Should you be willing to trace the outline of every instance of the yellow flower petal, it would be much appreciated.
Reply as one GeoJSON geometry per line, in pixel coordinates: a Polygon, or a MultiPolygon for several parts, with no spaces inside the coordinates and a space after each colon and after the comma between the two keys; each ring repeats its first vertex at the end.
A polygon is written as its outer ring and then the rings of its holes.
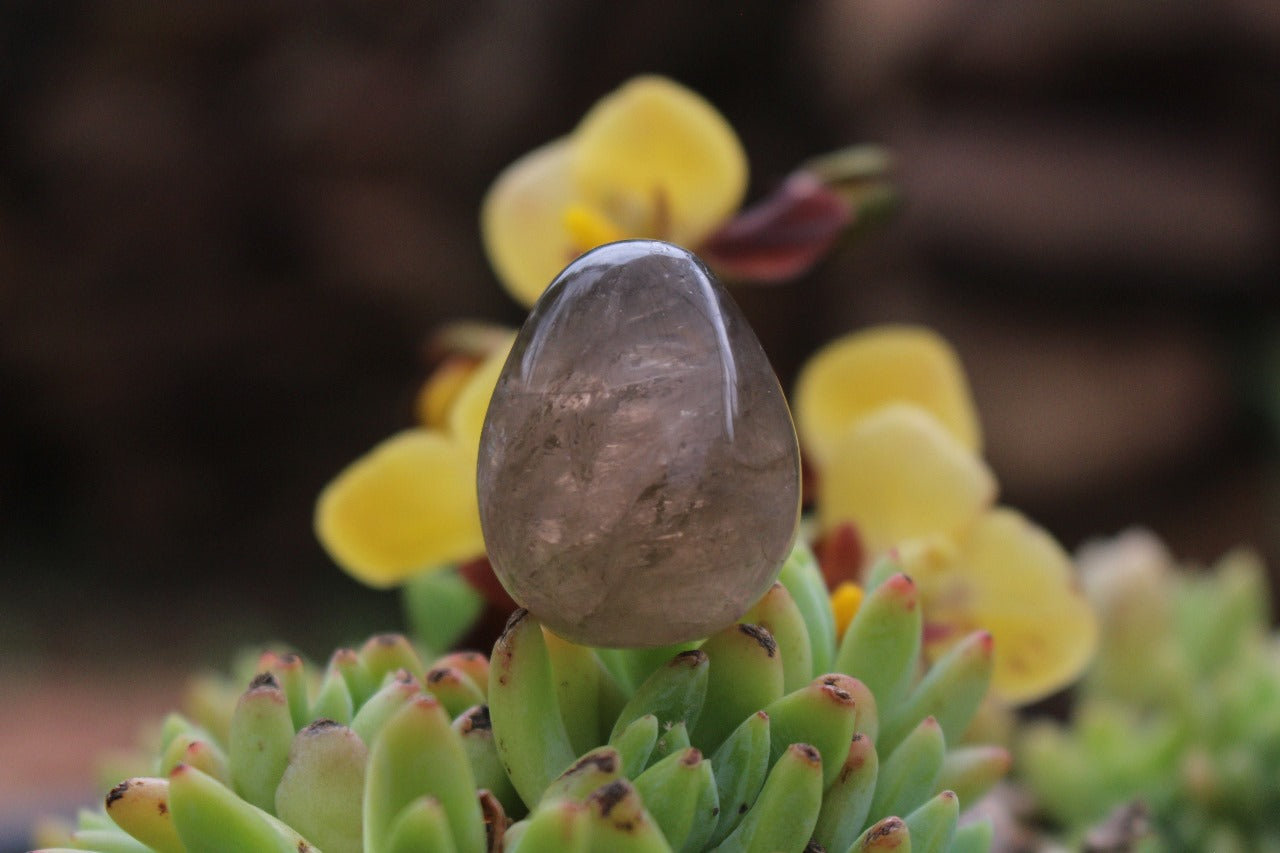
{"type": "Polygon", "coordinates": [[[907,540],[956,535],[973,522],[993,500],[997,489],[992,473],[978,456],[968,450],[929,413],[913,404],[886,405],[861,419],[830,445],[831,455],[821,477],[818,506],[820,527],[824,532],[847,520],[852,522],[870,552],[882,551],[907,540]]]}
{"type": "Polygon", "coordinates": [[[477,457],[481,431],[488,406],[514,340],[514,333],[504,345],[496,347],[470,374],[465,385],[459,390],[448,413],[447,420],[448,431],[468,452],[473,463],[477,457]]]}
{"type": "Polygon", "coordinates": [[[564,225],[575,246],[594,247],[621,240],[627,237],[614,222],[608,219],[599,211],[586,205],[576,204],[569,207],[564,214],[564,225]]]}
{"type": "Polygon", "coordinates": [[[572,176],[578,195],[631,236],[660,237],[685,246],[695,246],[740,206],[747,184],[747,157],[731,126],[707,101],[683,86],[661,76],[637,77],[597,103],[583,119],[573,136],[572,176]]]}
{"type": "Polygon", "coordinates": [[[565,138],[552,142],[524,156],[506,168],[497,178],[484,199],[481,211],[481,232],[486,251],[500,280],[515,299],[530,307],[560,271],[584,249],[575,247],[563,216],[575,200],[570,171],[572,151],[569,139],[565,138]]]}
{"type": "Polygon", "coordinates": [[[478,364],[477,359],[467,356],[451,356],[439,365],[421,386],[415,402],[415,411],[420,425],[429,428],[440,428],[444,426],[449,412],[457,396],[465,385],[478,364]]]}
{"type": "Polygon", "coordinates": [[[1025,703],[1039,699],[1069,684],[1080,675],[1095,651],[1098,633],[1095,615],[1078,582],[1071,559],[1050,535],[1012,509],[998,508],[986,513],[958,543],[952,558],[915,560],[907,566],[920,590],[926,623],[926,653],[934,659],[971,630],[986,629],[995,639],[995,665],[992,690],[1008,702],[1025,703]]]}
{"type": "Polygon", "coordinates": [[[841,638],[860,608],[864,595],[862,587],[850,581],[843,581],[830,593],[830,600],[835,622],[837,638],[841,638]]]}
{"type": "Polygon", "coordinates": [[[421,571],[480,555],[484,549],[476,498],[474,457],[456,440],[437,431],[414,429],[393,436],[345,469],[322,491],[316,507],[315,528],[321,543],[342,568],[362,582],[375,587],[390,587],[421,571]]]}
{"type": "Polygon", "coordinates": [[[923,327],[888,325],[852,334],[830,343],[813,356],[801,370],[792,402],[798,429],[805,450],[819,467],[825,466],[833,455],[832,446],[854,421],[891,402],[911,402],[931,412],[964,447],[977,452],[981,445],[980,427],[965,375],[955,352],[945,340],[932,331],[923,327]]]}

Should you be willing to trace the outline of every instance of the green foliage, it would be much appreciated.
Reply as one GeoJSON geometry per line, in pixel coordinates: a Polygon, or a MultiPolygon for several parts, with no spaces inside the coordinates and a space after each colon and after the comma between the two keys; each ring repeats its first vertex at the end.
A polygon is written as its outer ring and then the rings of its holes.
{"type": "Polygon", "coordinates": [[[1267,580],[1259,560],[1245,552],[1230,553],[1209,571],[1175,567],[1161,545],[1151,536],[1134,533],[1083,555],[1089,592],[1102,616],[1102,643],[1095,664],[1081,684],[1075,711],[1066,725],[1041,720],[1022,731],[1017,750],[1021,779],[1035,793],[1040,810],[1071,838],[1079,838],[1129,801],[1142,800],[1149,813],[1152,849],[1255,850],[1280,849],[1280,660],[1280,636],[1269,630],[1267,580]]]}
{"type": "Polygon", "coordinates": [[[919,616],[910,579],[896,573],[869,593],[866,604],[838,646],[819,570],[801,545],[778,582],[747,616],[759,621],[730,625],[695,648],[597,650],[567,644],[522,610],[514,615],[489,658],[460,652],[426,666],[404,637],[375,636],[358,651],[341,649],[318,674],[293,655],[264,655],[230,714],[210,713],[211,726],[172,714],[150,774],[125,781],[107,797],[105,814],[86,813],[68,843],[74,850],[174,852],[218,849],[390,853],[402,851],[739,851],[894,849],[984,849],[989,831],[956,831],[961,803],[942,783],[955,779],[967,797],[978,797],[1008,766],[998,747],[947,749],[972,715],[991,675],[991,643],[979,633],[918,679],[919,616]],[[815,662],[853,661],[850,672],[817,672],[815,662]],[[874,696],[862,675],[886,692],[874,696]]]}

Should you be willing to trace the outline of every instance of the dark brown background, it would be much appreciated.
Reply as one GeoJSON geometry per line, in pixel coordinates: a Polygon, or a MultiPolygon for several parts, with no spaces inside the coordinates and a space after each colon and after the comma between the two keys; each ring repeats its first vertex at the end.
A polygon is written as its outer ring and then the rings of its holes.
{"type": "Polygon", "coordinates": [[[1277,272],[1280,10],[1271,0],[1065,2],[931,0],[793,3],[405,2],[23,3],[0,4],[0,638],[19,672],[128,670],[222,660],[238,640],[289,636],[313,653],[399,620],[394,597],[363,590],[329,564],[310,534],[311,501],[336,470],[409,420],[425,334],[441,321],[470,316],[516,324],[522,314],[497,286],[480,249],[476,223],[479,198],[501,166],[570,128],[594,100],[637,72],[664,72],[708,96],[736,126],[750,155],[756,198],[807,156],[854,142],[881,141],[896,149],[905,203],[899,218],[868,241],[835,254],[802,283],[737,293],[787,384],[808,352],[842,332],[889,319],[930,322],[954,340],[970,371],[1005,500],[1037,517],[1069,544],[1139,522],[1153,525],[1186,556],[1206,561],[1237,542],[1252,542],[1280,563],[1276,425],[1280,362],[1277,272]]]}

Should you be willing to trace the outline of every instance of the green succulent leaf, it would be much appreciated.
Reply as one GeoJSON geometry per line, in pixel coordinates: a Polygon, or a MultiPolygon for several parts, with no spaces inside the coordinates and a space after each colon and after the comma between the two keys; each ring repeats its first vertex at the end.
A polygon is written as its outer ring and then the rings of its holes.
{"type": "Polygon", "coordinates": [[[945,756],[945,738],[940,727],[933,718],[926,718],[881,763],[878,782],[871,809],[871,815],[900,815],[908,813],[934,794],[945,756]]]}
{"type": "Polygon", "coordinates": [[[810,639],[809,629],[802,612],[791,594],[782,583],[776,581],[747,612],[740,621],[761,626],[771,635],[777,644],[782,661],[784,677],[784,692],[790,692],[800,689],[814,677],[814,657],[810,639]]]}
{"type": "Polygon", "coordinates": [[[476,785],[461,742],[438,700],[421,694],[403,707],[385,725],[370,749],[363,803],[364,827],[364,846],[366,853],[382,853],[388,849],[392,835],[392,824],[401,810],[418,798],[428,796],[437,799],[448,817],[452,835],[460,853],[483,853],[486,846],[481,812],[476,795],[476,785]]]}
{"type": "Polygon", "coordinates": [[[293,739],[284,773],[275,792],[275,814],[328,853],[361,853],[363,833],[362,822],[362,804],[368,750],[363,741],[349,728],[333,721],[321,720],[304,727],[293,739]]]}
{"type": "Polygon", "coordinates": [[[560,713],[550,658],[541,625],[521,609],[513,615],[496,643],[491,661],[488,695],[490,714],[495,734],[495,744],[515,788],[528,807],[535,805],[550,782],[575,760],[576,755],[560,713]]]}
{"type": "Polygon", "coordinates": [[[834,780],[824,793],[823,801],[813,836],[829,851],[849,849],[867,820],[876,788],[879,766],[878,756],[872,739],[864,735],[854,735],[848,753],[834,780]]]}
{"type": "Polygon", "coordinates": [[[806,845],[814,830],[821,805],[823,785],[822,760],[819,751],[806,744],[791,744],[783,753],[770,772],[758,797],[734,831],[715,848],[716,853],[768,853],[779,850],[798,850],[806,845]]]}
{"type": "Polygon", "coordinates": [[[231,766],[230,773],[234,791],[250,803],[266,811],[274,810],[276,789],[288,763],[289,751],[295,729],[287,700],[274,674],[266,672],[256,678],[238,702],[232,718],[228,753],[231,766]]]}
{"type": "Polygon", "coordinates": [[[922,617],[915,585],[907,576],[899,573],[892,576],[869,592],[843,636],[836,658],[835,669],[860,679],[875,696],[880,718],[886,720],[893,718],[899,702],[904,698],[915,675],[921,651],[922,617]]]}
{"type": "Polygon", "coordinates": [[[664,665],[655,670],[639,687],[618,716],[610,737],[610,741],[632,722],[642,716],[653,714],[664,729],[682,721],[688,728],[696,725],[705,698],[708,679],[708,657],[703,651],[696,649],[680,652],[664,665]]]}
{"type": "Polygon", "coordinates": [[[745,719],[716,751],[711,758],[712,769],[716,782],[720,807],[719,817],[708,843],[714,845],[720,843],[736,828],[755,801],[765,782],[770,766],[770,719],[767,713],[759,711],[745,719]]]}
{"type": "Polygon", "coordinates": [[[714,751],[745,718],[783,696],[784,675],[782,659],[777,644],[766,629],[752,624],[740,623],[728,627],[709,638],[700,648],[709,660],[706,694],[703,710],[693,731],[692,740],[705,750],[714,751]]]}
{"type": "Polygon", "coordinates": [[[825,673],[832,670],[836,645],[836,629],[834,615],[831,608],[828,589],[817,560],[807,543],[801,540],[796,543],[781,570],[778,579],[788,591],[802,616],[808,631],[812,658],[812,671],[816,674],[825,673]]]}

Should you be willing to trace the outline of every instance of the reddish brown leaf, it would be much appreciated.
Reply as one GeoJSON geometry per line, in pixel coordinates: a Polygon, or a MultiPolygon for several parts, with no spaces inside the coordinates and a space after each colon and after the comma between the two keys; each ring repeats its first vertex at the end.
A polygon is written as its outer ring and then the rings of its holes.
{"type": "Polygon", "coordinates": [[[865,554],[865,548],[854,524],[846,521],[824,534],[815,545],[816,555],[826,583],[829,590],[834,590],[842,582],[860,582],[865,554]]]}
{"type": "Polygon", "coordinates": [[[519,607],[509,595],[496,576],[487,556],[482,556],[458,566],[459,575],[478,591],[485,600],[501,612],[509,614],[519,607]]]}
{"type": "Polygon", "coordinates": [[[811,174],[801,171],[792,174],[773,194],[741,212],[710,236],[697,252],[718,272],[733,280],[758,283],[778,283],[800,276],[825,255],[853,218],[852,206],[843,196],[826,186],[811,174]]]}

